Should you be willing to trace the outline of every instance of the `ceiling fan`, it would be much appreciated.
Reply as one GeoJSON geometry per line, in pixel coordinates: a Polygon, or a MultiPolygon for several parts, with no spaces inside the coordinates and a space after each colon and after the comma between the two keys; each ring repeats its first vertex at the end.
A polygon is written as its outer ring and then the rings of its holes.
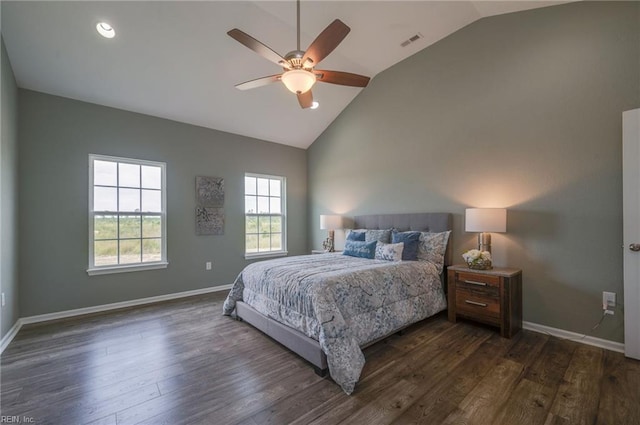
{"type": "Polygon", "coordinates": [[[300,51],[300,0],[297,0],[297,49],[288,53],[283,57],[264,44],[237,28],[230,30],[227,34],[234,39],[265,58],[275,63],[283,68],[284,73],[263,77],[235,85],[237,89],[245,90],[263,86],[274,82],[281,81],[292,92],[296,94],[300,105],[303,109],[311,107],[313,103],[312,87],[316,81],[341,85],[357,87],[366,87],[371,78],[365,76],[341,71],[318,70],[314,68],[337,47],[350,31],[349,27],[337,18],[319,34],[306,51],[300,51]]]}

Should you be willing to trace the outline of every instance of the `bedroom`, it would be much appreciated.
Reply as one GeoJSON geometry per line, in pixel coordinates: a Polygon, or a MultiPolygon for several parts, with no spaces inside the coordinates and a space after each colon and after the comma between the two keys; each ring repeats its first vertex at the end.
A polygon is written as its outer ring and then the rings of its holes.
{"type": "MultiPolygon", "coordinates": [[[[454,213],[453,251],[457,256],[474,245],[474,234],[464,232],[464,209],[471,206],[501,206],[509,209],[508,233],[494,235],[495,264],[523,269],[524,321],[583,334],[601,318],[601,291],[622,292],[622,216],[621,111],[640,107],[638,84],[638,3],[579,2],[480,19],[379,74],[306,150],[168,120],[51,95],[5,83],[12,54],[8,41],[3,57],[2,216],[2,290],[8,299],[2,310],[2,337],[6,335],[19,319],[231,284],[244,265],[242,176],[247,172],[287,176],[289,255],[305,254],[320,247],[326,233],[318,227],[320,213],[357,214],[445,211],[454,213]],[[87,156],[94,153],[167,162],[169,266],[163,270],[100,276],[87,276],[87,156]],[[225,177],[225,236],[196,237],[193,227],[193,180],[196,175],[225,177]],[[54,206],[52,226],[38,219],[43,205],[54,206]],[[214,263],[211,271],[204,270],[206,261],[214,263]],[[14,107],[5,108],[5,95],[14,107]]],[[[594,337],[620,344],[623,340],[622,311],[618,311],[593,332],[594,337]]],[[[264,61],[247,53],[251,67],[264,61]]],[[[283,95],[283,109],[296,100],[283,95]]]]}

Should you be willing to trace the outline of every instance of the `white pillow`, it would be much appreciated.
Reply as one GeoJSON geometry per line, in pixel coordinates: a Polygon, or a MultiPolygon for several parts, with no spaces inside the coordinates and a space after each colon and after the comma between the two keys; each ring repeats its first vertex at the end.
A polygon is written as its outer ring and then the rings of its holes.
{"type": "Polygon", "coordinates": [[[404,247],[404,242],[397,243],[393,244],[389,244],[378,241],[376,247],[375,255],[375,259],[379,260],[394,261],[402,261],[402,254],[404,247]]]}

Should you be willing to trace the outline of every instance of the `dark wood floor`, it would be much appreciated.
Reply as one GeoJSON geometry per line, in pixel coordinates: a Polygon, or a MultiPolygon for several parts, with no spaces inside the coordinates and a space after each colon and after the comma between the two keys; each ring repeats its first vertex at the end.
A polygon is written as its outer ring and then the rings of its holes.
{"type": "Polygon", "coordinates": [[[587,424],[640,425],[640,364],[619,354],[523,330],[511,340],[501,338],[494,330],[468,323],[451,324],[441,315],[409,328],[403,336],[395,335],[365,350],[367,363],[353,395],[347,397],[333,381],[316,376],[310,365],[248,325],[220,315],[224,294],[218,293],[105,314],[24,327],[1,356],[1,414],[33,418],[35,424],[173,424],[357,424],[539,424],[587,424]]]}

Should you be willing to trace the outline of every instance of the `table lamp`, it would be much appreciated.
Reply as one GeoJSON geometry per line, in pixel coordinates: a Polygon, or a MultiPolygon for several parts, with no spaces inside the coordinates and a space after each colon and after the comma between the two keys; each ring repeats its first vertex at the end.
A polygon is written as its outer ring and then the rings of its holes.
{"type": "Polygon", "coordinates": [[[320,230],[328,230],[328,235],[327,239],[323,243],[323,247],[326,252],[334,252],[334,230],[343,228],[343,217],[339,215],[320,215],[320,230]]]}
{"type": "Polygon", "coordinates": [[[465,211],[465,232],[478,232],[478,250],[491,252],[491,234],[488,232],[506,232],[506,209],[502,208],[467,208],[465,211]]]}

